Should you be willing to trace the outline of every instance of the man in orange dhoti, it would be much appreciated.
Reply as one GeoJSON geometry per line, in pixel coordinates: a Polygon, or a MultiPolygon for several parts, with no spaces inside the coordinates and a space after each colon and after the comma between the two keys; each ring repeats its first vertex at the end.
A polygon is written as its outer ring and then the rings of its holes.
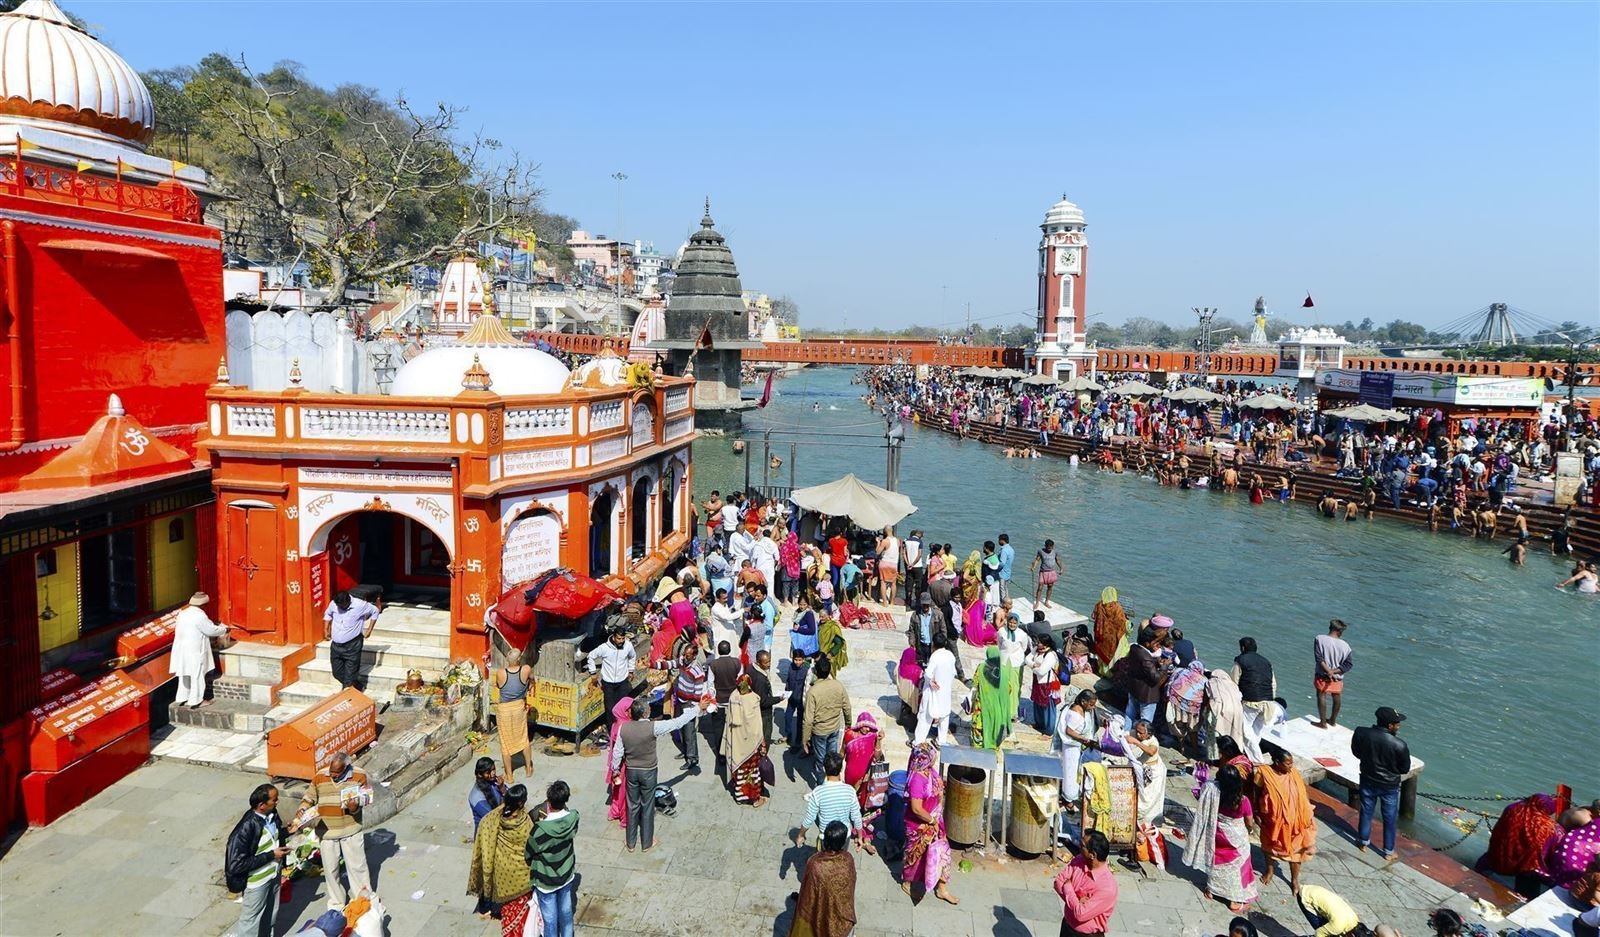
{"type": "Polygon", "coordinates": [[[1266,858],[1266,876],[1269,881],[1274,877],[1276,861],[1281,859],[1289,864],[1291,890],[1298,897],[1300,890],[1300,864],[1315,854],[1316,825],[1305,782],[1294,765],[1292,755],[1280,748],[1270,747],[1271,764],[1257,767],[1254,773],[1254,782],[1260,795],[1257,799],[1257,816],[1261,826],[1261,842],[1266,858]]]}

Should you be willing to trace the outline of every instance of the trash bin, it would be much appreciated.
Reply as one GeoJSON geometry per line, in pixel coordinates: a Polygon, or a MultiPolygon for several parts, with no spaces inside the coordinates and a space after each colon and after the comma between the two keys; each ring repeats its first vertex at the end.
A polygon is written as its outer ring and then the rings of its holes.
{"type": "Polygon", "coordinates": [[[953,844],[968,846],[983,843],[985,839],[984,804],[986,773],[980,769],[962,765],[952,765],[948,770],[948,777],[945,789],[945,815],[947,839],[953,844]]]}
{"type": "Polygon", "coordinates": [[[892,842],[903,845],[905,837],[905,821],[908,805],[907,791],[908,771],[898,770],[890,773],[890,786],[885,806],[884,821],[885,832],[892,842]]]}
{"type": "Polygon", "coordinates": [[[1058,781],[1022,775],[1012,777],[1010,797],[1010,816],[1007,828],[1008,843],[1019,852],[1031,855],[1038,855],[1049,851],[1055,818],[1040,807],[1041,797],[1053,799],[1058,796],[1058,781]]]}

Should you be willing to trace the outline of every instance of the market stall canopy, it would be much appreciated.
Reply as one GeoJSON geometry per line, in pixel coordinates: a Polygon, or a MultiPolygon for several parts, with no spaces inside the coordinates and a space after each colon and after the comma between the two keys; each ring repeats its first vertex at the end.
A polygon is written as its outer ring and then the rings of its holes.
{"type": "Polygon", "coordinates": [[[1404,415],[1398,416],[1392,411],[1386,410],[1364,403],[1325,411],[1325,415],[1346,419],[1364,422],[1385,422],[1399,418],[1405,419],[1404,415]]]}
{"type": "Polygon", "coordinates": [[[992,371],[991,376],[996,378],[1007,379],[1014,379],[1025,378],[1028,376],[1026,372],[1013,368],[1000,368],[992,371]]]}
{"type": "Polygon", "coordinates": [[[1175,402],[1196,403],[1210,403],[1222,399],[1220,395],[1201,387],[1191,386],[1165,394],[1167,399],[1175,402]]]}
{"type": "Polygon", "coordinates": [[[1298,403],[1276,394],[1268,393],[1245,399],[1238,405],[1243,408],[1257,410],[1292,410],[1300,408],[1298,403]]]}
{"type": "Polygon", "coordinates": [[[835,517],[846,517],[859,527],[870,530],[879,530],[897,523],[917,510],[916,506],[904,495],[864,482],[853,474],[847,474],[836,481],[793,491],[790,499],[799,507],[835,517]]]}
{"type": "Polygon", "coordinates": [[[982,367],[965,367],[954,372],[956,377],[980,377],[987,376],[989,369],[982,367]]]}
{"type": "Polygon", "coordinates": [[[1061,388],[1066,391],[1077,392],[1083,391],[1094,392],[1099,392],[1105,389],[1100,384],[1089,378],[1079,375],[1061,383],[1061,388]]]}
{"type": "Polygon", "coordinates": [[[1055,379],[1046,375],[1032,375],[1024,379],[1021,383],[1031,386],[1039,386],[1052,385],[1056,383],[1055,379]]]}
{"type": "Polygon", "coordinates": [[[1162,393],[1159,389],[1147,383],[1140,381],[1130,381],[1110,388],[1110,393],[1126,396],[1153,396],[1162,393]]]}

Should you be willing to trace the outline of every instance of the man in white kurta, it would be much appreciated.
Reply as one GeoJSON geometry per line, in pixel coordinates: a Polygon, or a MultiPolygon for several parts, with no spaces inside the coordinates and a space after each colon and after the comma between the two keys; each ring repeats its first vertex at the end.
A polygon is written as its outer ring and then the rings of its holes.
{"type": "Polygon", "coordinates": [[[227,634],[227,628],[212,621],[202,608],[210,599],[204,592],[196,592],[177,616],[169,667],[179,682],[176,703],[198,709],[204,700],[207,674],[215,668],[215,659],[210,639],[227,634]]]}
{"type": "Polygon", "coordinates": [[[952,709],[952,694],[957,672],[955,656],[946,642],[940,642],[930,655],[923,676],[923,683],[914,742],[927,741],[931,728],[938,726],[936,744],[944,744],[950,740],[949,721],[952,709]]]}

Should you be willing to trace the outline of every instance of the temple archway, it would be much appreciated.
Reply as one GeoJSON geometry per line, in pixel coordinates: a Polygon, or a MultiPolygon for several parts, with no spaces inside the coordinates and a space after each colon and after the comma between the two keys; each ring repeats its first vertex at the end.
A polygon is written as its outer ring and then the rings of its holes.
{"type": "Polygon", "coordinates": [[[618,565],[615,561],[615,520],[620,507],[620,499],[615,487],[608,485],[592,498],[591,504],[589,530],[589,573],[592,577],[599,578],[619,573],[618,565]]]}
{"type": "MultiPolygon", "coordinates": [[[[313,565],[310,574],[314,583],[321,577],[323,595],[312,594],[314,605],[341,591],[350,591],[370,600],[379,597],[386,603],[398,603],[427,608],[448,610],[451,606],[452,558],[449,545],[430,526],[407,514],[380,508],[355,510],[332,519],[312,534],[306,560],[313,565]]],[[[321,607],[311,610],[320,616],[321,607]]]]}
{"type": "Polygon", "coordinates": [[[648,475],[642,475],[635,481],[631,491],[631,501],[632,509],[629,514],[629,559],[630,565],[644,558],[652,549],[651,532],[651,498],[655,485],[655,479],[648,475]]]}

